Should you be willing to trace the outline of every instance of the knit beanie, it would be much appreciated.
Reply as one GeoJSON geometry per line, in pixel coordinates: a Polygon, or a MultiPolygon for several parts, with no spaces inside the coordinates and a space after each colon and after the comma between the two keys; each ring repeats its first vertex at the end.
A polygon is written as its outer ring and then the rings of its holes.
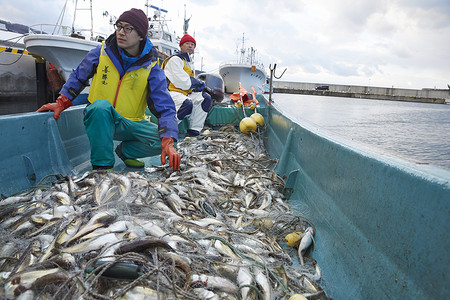
{"type": "Polygon", "coordinates": [[[122,21],[126,22],[134,26],[138,32],[138,34],[142,37],[146,37],[147,35],[149,25],[147,15],[140,9],[133,8],[129,10],[122,13],[118,19],[117,22],[122,21]]]}
{"type": "Polygon", "coordinates": [[[180,48],[182,44],[186,42],[193,42],[196,47],[196,42],[194,38],[188,34],[185,34],[181,39],[179,44],[180,48]]]}

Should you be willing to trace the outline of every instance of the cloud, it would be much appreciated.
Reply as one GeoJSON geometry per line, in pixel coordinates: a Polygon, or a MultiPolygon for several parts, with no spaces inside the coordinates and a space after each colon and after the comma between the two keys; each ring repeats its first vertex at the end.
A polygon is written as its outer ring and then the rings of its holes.
{"type": "MultiPolygon", "coordinates": [[[[446,0],[381,0],[377,1],[331,0],[302,1],[294,0],[263,1],[253,0],[244,1],[230,0],[226,1],[172,0],[160,2],[161,6],[169,11],[168,17],[174,30],[181,36],[185,6],[187,18],[191,16],[189,33],[194,34],[198,44],[195,57],[197,69],[217,72],[221,62],[235,60],[244,34],[246,47],[253,47],[265,66],[277,64],[279,70],[288,69],[282,79],[293,81],[310,81],[364,85],[369,82],[373,85],[419,88],[436,86],[444,89],[450,81],[450,34],[450,2],[446,0]]],[[[14,1],[0,0],[0,18],[27,25],[42,23],[55,24],[64,4],[62,0],[14,1]]],[[[105,0],[93,1],[95,12],[94,25],[107,33],[113,31],[107,19],[101,15],[106,8],[110,14],[118,16],[123,11],[132,7],[147,9],[142,0],[131,0],[113,3],[105,0]]],[[[67,16],[66,23],[71,25],[71,17],[67,16]]],[[[154,9],[148,9],[150,15],[154,9]]]]}

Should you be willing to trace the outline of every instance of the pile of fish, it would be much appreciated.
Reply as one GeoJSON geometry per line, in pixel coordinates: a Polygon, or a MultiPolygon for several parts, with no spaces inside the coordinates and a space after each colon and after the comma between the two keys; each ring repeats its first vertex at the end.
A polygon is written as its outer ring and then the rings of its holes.
{"type": "Polygon", "coordinates": [[[138,172],[88,172],[79,176],[61,177],[51,184],[43,184],[0,201],[0,229],[1,233],[0,266],[0,298],[5,299],[306,299],[328,299],[319,284],[321,277],[317,263],[308,255],[313,239],[314,227],[301,213],[290,209],[282,193],[284,182],[272,170],[277,162],[265,154],[258,134],[248,136],[226,127],[221,130],[206,130],[201,136],[180,141],[177,146],[182,158],[181,170],[174,172],[167,166],[154,166],[138,172]],[[293,232],[299,233],[299,247],[288,247],[285,242],[285,236],[293,232]]]}

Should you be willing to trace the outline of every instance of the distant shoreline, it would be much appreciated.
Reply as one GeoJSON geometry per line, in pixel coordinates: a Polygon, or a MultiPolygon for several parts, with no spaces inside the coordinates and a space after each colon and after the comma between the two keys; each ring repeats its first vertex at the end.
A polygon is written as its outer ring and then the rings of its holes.
{"type": "Polygon", "coordinates": [[[296,82],[278,81],[273,81],[273,93],[297,94],[310,95],[340,97],[353,98],[370,99],[396,101],[415,102],[442,104],[450,104],[450,95],[448,90],[438,89],[426,89],[418,90],[410,89],[377,87],[367,86],[358,86],[316,83],[296,82]],[[317,90],[315,89],[320,86],[326,86],[329,90],[317,90]]]}
{"type": "Polygon", "coordinates": [[[310,95],[327,96],[337,97],[356,98],[368,99],[381,100],[398,101],[415,102],[430,103],[439,104],[447,104],[446,100],[443,98],[435,98],[423,97],[407,96],[395,95],[377,94],[361,93],[345,92],[325,91],[307,90],[303,90],[280,88],[273,88],[273,93],[298,94],[310,95]]]}

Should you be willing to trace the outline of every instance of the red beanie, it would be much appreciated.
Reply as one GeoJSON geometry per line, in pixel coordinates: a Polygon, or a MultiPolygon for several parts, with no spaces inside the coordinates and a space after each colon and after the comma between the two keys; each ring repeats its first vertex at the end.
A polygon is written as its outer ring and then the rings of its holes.
{"type": "Polygon", "coordinates": [[[122,13],[118,19],[117,22],[122,21],[126,22],[134,26],[138,32],[138,34],[142,37],[146,37],[147,35],[149,25],[147,16],[146,15],[141,9],[137,9],[133,8],[129,10],[122,13]]]}
{"type": "Polygon", "coordinates": [[[185,34],[181,39],[179,44],[181,48],[181,45],[186,42],[193,42],[196,47],[196,42],[194,38],[188,34],[185,34]]]}

